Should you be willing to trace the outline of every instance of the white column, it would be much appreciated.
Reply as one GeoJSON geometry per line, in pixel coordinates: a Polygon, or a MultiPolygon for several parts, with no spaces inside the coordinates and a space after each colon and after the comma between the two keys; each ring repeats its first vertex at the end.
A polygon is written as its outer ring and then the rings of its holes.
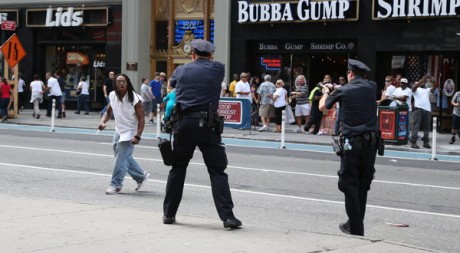
{"type": "Polygon", "coordinates": [[[215,28],[214,43],[216,47],[216,50],[214,54],[214,59],[224,64],[225,64],[225,77],[224,82],[228,85],[232,77],[230,71],[230,22],[231,14],[230,16],[231,1],[225,0],[214,0],[215,8],[214,13],[215,21],[215,28]]]}
{"type": "Polygon", "coordinates": [[[150,38],[151,24],[150,20],[151,12],[151,0],[122,0],[122,46],[121,69],[122,73],[126,73],[130,78],[136,91],[140,91],[141,78],[145,77],[149,78],[150,68],[150,38]],[[127,63],[137,63],[137,71],[127,71],[127,63]]]}

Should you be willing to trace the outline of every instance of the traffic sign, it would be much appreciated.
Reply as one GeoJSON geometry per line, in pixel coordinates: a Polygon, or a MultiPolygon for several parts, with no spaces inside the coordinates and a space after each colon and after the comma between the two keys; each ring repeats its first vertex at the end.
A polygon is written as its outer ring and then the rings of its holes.
{"type": "Polygon", "coordinates": [[[15,21],[5,20],[1,22],[1,29],[3,30],[7,30],[14,31],[16,28],[16,23],[15,21]]]}
{"type": "Polygon", "coordinates": [[[1,51],[8,64],[10,68],[12,68],[23,59],[26,55],[26,53],[17,35],[13,34],[1,47],[1,51]]]}

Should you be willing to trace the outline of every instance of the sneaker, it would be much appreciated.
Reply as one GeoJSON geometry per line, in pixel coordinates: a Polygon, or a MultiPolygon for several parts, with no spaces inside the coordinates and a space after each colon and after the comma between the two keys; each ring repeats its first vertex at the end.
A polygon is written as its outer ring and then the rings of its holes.
{"type": "Polygon", "coordinates": [[[455,143],[456,139],[454,134],[451,138],[450,142],[448,143],[451,144],[455,143]]]}
{"type": "Polygon", "coordinates": [[[270,129],[266,126],[263,126],[257,130],[260,132],[265,131],[267,131],[270,129]]]}
{"type": "Polygon", "coordinates": [[[121,190],[121,188],[117,188],[117,187],[112,186],[108,188],[106,192],[106,195],[114,195],[118,194],[121,190]]]}
{"type": "Polygon", "coordinates": [[[141,182],[137,183],[137,188],[136,186],[135,191],[139,191],[147,180],[150,175],[150,173],[146,172],[148,173],[146,173],[144,178],[141,182]]]}
{"type": "Polygon", "coordinates": [[[39,114],[37,114],[36,117],[36,119],[39,119],[41,115],[39,114]]]}
{"type": "Polygon", "coordinates": [[[87,112],[85,112],[84,115],[89,115],[89,113],[87,112]]]}
{"type": "Polygon", "coordinates": [[[320,131],[316,134],[319,135],[324,135],[327,133],[323,131],[320,131]]]}
{"type": "Polygon", "coordinates": [[[152,118],[149,122],[150,124],[154,124],[154,120],[152,118]]]}
{"type": "Polygon", "coordinates": [[[66,118],[66,112],[64,110],[62,113],[62,117],[65,118],[66,118]]]}
{"type": "Polygon", "coordinates": [[[416,143],[411,143],[411,148],[417,149],[421,149],[420,148],[416,143]]]}
{"type": "Polygon", "coordinates": [[[294,129],[293,132],[296,133],[301,133],[302,131],[300,127],[298,127],[294,129]]]}

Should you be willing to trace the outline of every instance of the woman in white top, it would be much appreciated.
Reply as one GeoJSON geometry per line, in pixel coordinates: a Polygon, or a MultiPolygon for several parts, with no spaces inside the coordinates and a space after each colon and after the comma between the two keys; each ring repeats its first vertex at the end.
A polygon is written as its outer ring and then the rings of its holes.
{"type": "Polygon", "coordinates": [[[281,132],[282,112],[285,108],[287,104],[287,92],[285,88],[284,90],[284,81],[280,79],[278,81],[277,79],[276,84],[275,84],[277,88],[274,94],[273,93],[273,98],[275,110],[275,128],[274,132],[281,132]]]}
{"type": "Polygon", "coordinates": [[[43,90],[46,88],[44,84],[40,79],[39,75],[35,73],[34,78],[34,82],[33,80],[30,84],[31,98],[30,102],[33,103],[34,107],[34,111],[32,115],[37,119],[41,118],[40,117],[40,112],[39,105],[43,100],[43,90]]]}
{"type": "Polygon", "coordinates": [[[89,115],[89,107],[88,103],[89,95],[89,85],[86,81],[86,77],[84,76],[83,75],[80,79],[80,81],[77,87],[77,91],[80,90],[81,90],[81,92],[78,99],[78,105],[77,110],[75,113],[79,115],[82,108],[83,106],[85,110],[85,115],[89,115]]]}

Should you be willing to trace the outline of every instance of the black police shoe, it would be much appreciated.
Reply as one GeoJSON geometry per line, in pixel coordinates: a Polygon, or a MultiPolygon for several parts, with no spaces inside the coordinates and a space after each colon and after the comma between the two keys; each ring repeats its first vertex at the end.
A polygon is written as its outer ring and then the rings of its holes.
{"type": "Polygon", "coordinates": [[[351,234],[350,229],[349,221],[345,222],[347,223],[343,223],[339,224],[339,228],[343,233],[347,234],[351,234]]]}
{"type": "Polygon", "coordinates": [[[224,229],[225,228],[233,228],[231,229],[237,228],[242,226],[242,222],[233,216],[228,218],[223,222],[224,229]]]}
{"type": "Polygon", "coordinates": [[[175,217],[169,217],[163,216],[163,217],[162,219],[164,224],[171,224],[175,223],[175,217]]]}
{"type": "Polygon", "coordinates": [[[429,143],[424,143],[423,146],[424,148],[431,149],[431,147],[429,143]]]}

